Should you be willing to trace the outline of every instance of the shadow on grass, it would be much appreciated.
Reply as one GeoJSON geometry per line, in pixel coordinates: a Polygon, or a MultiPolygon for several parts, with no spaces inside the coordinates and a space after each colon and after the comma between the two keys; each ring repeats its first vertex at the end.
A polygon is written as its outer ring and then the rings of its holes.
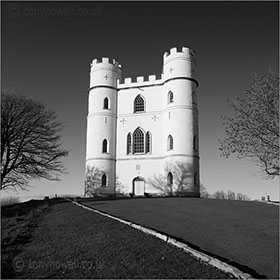
{"type": "Polygon", "coordinates": [[[14,263],[15,258],[23,249],[24,245],[32,241],[33,237],[32,235],[34,230],[37,226],[42,217],[42,214],[47,211],[50,201],[34,200],[29,201],[9,206],[2,206],[1,209],[1,279],[8,279],[15,278],[15,272],[16,274],[14,263]]]}

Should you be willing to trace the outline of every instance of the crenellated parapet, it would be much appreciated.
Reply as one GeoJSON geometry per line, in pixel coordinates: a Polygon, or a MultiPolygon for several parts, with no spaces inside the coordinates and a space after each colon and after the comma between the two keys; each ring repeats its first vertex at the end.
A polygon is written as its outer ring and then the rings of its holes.
{"type": "Polygon", "coordinates": [[[188,60],[194,63],[196,63],[196,61],[195,50],[187,48],[188,47],[182,47],[181,51],[177,48],[175,47],[171,49],[170,50],[169,52],[165,52],[163,56],[163,64],[165,64],[169,62],[171,60],[180,58],[188,60]]]}
{"type": "Polygon", "coordinates": [[[134,79],[133,79],[130,77],[122,79],[118,79],[117,85],[119,90],[120,89],[134,87],[149,86],[156,85],[160,85],[162,82],[163,74],[159,75],[161,76],[151,75],[147,76],[149,77],[139,76],[134,79]]]}
{"type": "Polygon", "coordinates": [[[102,57],[101,59],[96,58],[92,60],[90,67],[91,67],[91,71],[94,71],[95,69],[106,68],[114,69],[118,71],[122,70],[121,69],[121,66],[118,60],[114,59],[111,59],[106,57],[102,57]]]}
{"type": "Polygon", "coordinates": [[[175,47],[169,50],[171,51],[164,53],[163,58],[163,79],[165,82],[170,80],[174,80],[176,78],[183,78],[191,80],[195,82],[198,87],[198,83],[196,77],[196,60],[195,51],[186,47],[179,49],[175,47]]]}
{"type": "Polygon", "coordinates": [[[112,87],[116,88],[117,83],[117,79],[121,78],[121,65],[120,65],[118,60],[105,57],[100,58],[102,59],[95,58],[97,59],[92,60],[90,67],[90,88],[104,86],[112,87]]]}

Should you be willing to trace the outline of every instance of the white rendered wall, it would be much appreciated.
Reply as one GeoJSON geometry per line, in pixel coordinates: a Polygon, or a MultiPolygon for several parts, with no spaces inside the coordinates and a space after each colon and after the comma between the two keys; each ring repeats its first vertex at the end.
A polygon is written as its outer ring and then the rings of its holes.
{"type": "Polygon", "coordinates": [[[163,106],[162,101],[162,86],[153,86],[149,87],[143,87],[141,91],[137,86],[119,90],[118,95],[118,101],[117,140],[117,175],[119,179],[125,187],[125,193],[132,193],[133,189],[133,185],[132,182],[135,177],[140,177],[145,179],[145,192],[158,192],[148,185],[148,179],[154,175],[154,174],[162,172],[163,165],[163,154],[162,129],[163,114],[162,110],[163,106]],[[132,134],[139,126],[146,132],[150,132],[152,136],[151,152],[140,155],[131,154],[127,155],[127,137],[128,133],[132,134]],[[134,100],[140,93],[145,101],[145,112],[134,113],[134,100]]]}
{"type": "Polygon", "coordinates": [[[133,192],[133,179],[137,177],[145,178],[145,192],[150,193],[160,193],[160,191],[156,189],[149,185],[148,180],[153,179],[153,175],[162,174],[163,170],[163,159],[158,159],[141,156],[130,160],[118,160],[116,166],[116,173],[118,177],[124,188],[123,192],[127,194],[133,192]]]}
{"type": "MultiPolygon", "coordinates": [[[[159,140],[155,146],[156,139],[162,139],[162,123],[163,119],[162,106],[162,91],[161,86],[155,86],[153,87],[145,87],[143,92],[136,88],[131,88],[127,89],[119,90],[118,95],[118,108],[117,131],[117,160],[122,159],[128,159],[132,156],[135,157],[135,155],[127,155],[126,152],[127,135],[129,132],[133,133],[136,128],[139,127],[143,128],[145,132],[150,131],[152,135],[152,149],[149,155],[144,155],[151,157],[157,157],[162,156],[162,144],[159,140]],[[134,100],[139,93],[144,97],[146,105],[146,111],[139,113],[133,113],[134,107],[134,100]]],[[[142,157],[140,155],[136,157],[142,157]]]]}

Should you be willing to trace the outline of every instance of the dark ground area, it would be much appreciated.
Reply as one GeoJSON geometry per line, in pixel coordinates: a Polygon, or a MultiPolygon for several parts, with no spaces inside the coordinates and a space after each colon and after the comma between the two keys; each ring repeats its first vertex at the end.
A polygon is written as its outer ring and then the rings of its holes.
{"type": "MultiPolygon", "coordinates": [[[[2,270],[2,279],[6,276],[17,279],[28,278],[119,278],[180,278],[203,279],[218,278],[223,279],[232,277],[231,276],[205,264],[200,262],[187,254],[182,250],[174,247],[156,238],[143,233],[111,219],[102,216],[74,205],[70,202],[65,203],[49,204],[47,209],[38,212],[41,216],[29,218],[36,222],[30,233],[29,240],[22,240],[22,246],[2,270]]],[[[8,226],[1,231],[8,236],[8,226]]],[[[14,242],[15,248],[18,242],[14,242]]]]}
{"type": "Polygon", "coordinates": [[[239,269],[252,275],[256,278],[264,278],[279,279],[279,207],[274,205],[265,204],[267,203],[189,198],[136,198],[134,199],[117,200],[91,201],[83,202],[87,205],[119,217],[171,235],[188,242],[192,246],[217,257],[239,268],[239,269]]]}
{"type": "Polygon", "coordinates": [[[31,200],[23,203],[19,203],[12,205],[2,206],[1,209],[1,278],[14,278],[13,261],[16,255],[19,254],[24,247],[24,245],[32,240],[32,235],[34,230],[37,226],[42,217],[44,212],[48,209],[49,201],[35,200],[31,200]]]}

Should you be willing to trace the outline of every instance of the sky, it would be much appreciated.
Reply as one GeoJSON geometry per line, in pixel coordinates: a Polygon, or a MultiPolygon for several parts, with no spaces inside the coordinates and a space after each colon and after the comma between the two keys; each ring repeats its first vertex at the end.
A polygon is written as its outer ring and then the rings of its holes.
{"type": "Polygon", "coordinates": [[[217,190],[241,192],[253,199],[258,199],[269,194],[272,200],[279,200],[279,178],[264,180],[259,169],[254,163],[231,156],[227,159],[220,156],[218,139],[225,138],[225,128],[222,124],[221,116],[232,114],[227,107],[227,100],[233,100],[242,96],[254,74],[268,73],[269,69],[279,73],[279,2],[207,2],[2,2],[1,32],[2,36],[1,53],[2,87],[19,90],[26,95],[45,104],[56,112],[58,118],[64,125],[61,141],[62,147],[70,150],[69,156],[62,160],[69,173],[61,176],[62,181],[54,182],[43,180],[32,181],[28,192],[5,192],[1,195],[38,196],[42,195],[67,194],[83,195],[86,148],[87,92],[89,85],[89,66],[92,59],[106,57],[118,59],[122,65],[122,77],[134,77],[161,74],[163,53],[173,48],[185,46],[196,50],[197,56],[198,96],[200,148],[200,180],[210,194],[217,190]]]}

